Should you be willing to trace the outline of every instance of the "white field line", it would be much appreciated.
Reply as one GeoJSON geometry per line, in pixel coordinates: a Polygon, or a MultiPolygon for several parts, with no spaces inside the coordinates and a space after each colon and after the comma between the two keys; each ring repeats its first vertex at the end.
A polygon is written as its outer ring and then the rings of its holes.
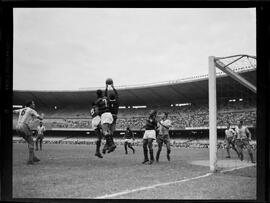
{"type": "MultiPolygon", "coordinates": [[[[106,199],[110,198],[124,195],[136,192],[152,189],[157,187],[166,186],[168,185],[181,183],[186,182],[193,180],[194,180],[207,177],[215,173],[207,173],[207,174],[191,178],[183,179],[178,181],[174,181],[162,183],[157,184],[149,186],[137,188],[136,189],[126,190],[121,192],[110,194],[102,195],[104,196],[95,197],[95,199],[106,199]]],[[[226,170],[219,171],[222,173],[227,172],[244,168],[249,167],[254,165],[249,165],[247,166],[243,166],[230,169],[226,170]]]]}
{"type": "Polygon", "coordinates": [[[120,192],[107,195],[107,194],[103,196],[96,197],[95,199],[105,199],[118,196],[123,195],[140,191],[147,190],[162,186],[166,186],[167,185],[180,183],[185,182],[192,180],[203,178],[211,175],[213,173],[208,173],[204,175],[191,178],[183,179],[182,180],[169,182],[156,184],[151,186],[136,188],[138,189],[127,190],[120,192]]]}

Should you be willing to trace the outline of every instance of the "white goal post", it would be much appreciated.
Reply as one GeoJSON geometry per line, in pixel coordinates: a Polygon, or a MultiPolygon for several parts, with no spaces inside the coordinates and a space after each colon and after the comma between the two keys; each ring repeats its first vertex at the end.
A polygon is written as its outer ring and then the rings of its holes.
{"type": "Polygon", "coordinates": [[[232,56],[224,57],[219,57],[209,56],[208,60],[209,60],[208,80],[209,112],[209,159],[210,171],[212,172],[216,172],[217,170],[217,95],[216,88],[217,90],[216,83],[216,68],[219,68],[220,70],[228,75],[235,80],[249,89],[253,92],[256,93],[256,87],[230,68],[230,64],[231,65],[241,59],[245,58],[249,59],[250,58],[256,60],[256,57],[252,56],[244,55],[236,55],[232,56]],[[220,60],[224,59],[227,59],[229,58],[233,58],[236,59],[226,65],[220,60]]]}

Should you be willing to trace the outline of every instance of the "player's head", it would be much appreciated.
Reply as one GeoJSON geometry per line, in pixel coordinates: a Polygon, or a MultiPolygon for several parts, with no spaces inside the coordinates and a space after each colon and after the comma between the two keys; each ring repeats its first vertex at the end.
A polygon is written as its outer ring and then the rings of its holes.
{"type": "Polygon", "coordinates": [[[161,117],[162,119],[166,119],[168,117],[168,113],[166,112],[162,112],[161,117]]]}
{"type": "Polygon", "coordinates": [[[110,93],[109,98],[111,100],[115,100],[115,94],[114,93],[110,93]]]}
{"type": "Polygon", "coordinates": [[[102,89],[101,91],[99,88],[96,92],[98,98],[101,98],[103,95],[102,89]]]}
{"type": "Polygon", "coordinates": [[[229,123],[231,122],[227,122],[227,129],[229,129],[231,124],[229,123]]]}
{"type": "Polygon", "coordinates": [[[239,120],[238,122],[238,126],[240,126],[240,128],[243,124],[243,120],[239,120]]]}
{"type": "Polygon", "coordinates": [[[35,109],[33,108],[35,108],[35,104],[34,101],[28,101],[25,106],[28,107],[35,109]]]}
{"type": "Polygon", "coordinates": [[[157,111],[155,110],[151,110],[150,113],[150,117],[156,117],[157,113],[157,111]]]}

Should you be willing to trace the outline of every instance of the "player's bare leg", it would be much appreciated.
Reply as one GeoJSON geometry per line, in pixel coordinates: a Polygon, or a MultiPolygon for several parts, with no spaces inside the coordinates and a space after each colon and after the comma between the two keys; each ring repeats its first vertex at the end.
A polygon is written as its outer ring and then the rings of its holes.
{"type": "Polygon", "coordinates": [[[243,145],[242,141],[238,140],[236,144],[238,153],[239,154],[239,158],[242,162],[244,158],[243,153],[243,145]]]}
{"type": "Polygon", "coordinates": [[[149,164],[152,164],[154,161],[153,146],[153,139],[149,138],[148,141],[148,145],[150,156],[150,160],[149,164]]]}
{"type": "Polygon", "coordinates": [[[126,141],[124,144],[125,152],[125,154],[128,154],[127,147],[128,143],[126,141]]]}
{"type": "Polygon", "coordinates": [[[40,149],[42,152],[42,145],[43,139],[40,139],[40,149]]]}
{"type": "Polygon", "coordinates": [[[170,142],[171,141],[167,140],[165,142],[167,149],[167,160],[170,161],[170,153],[171,151],[170,146],[170,142]]]}
{"type": "Polygon", "coordinates": [[[148,139],[143,139],[143,147],[144,157],[144,161],[141,163],[144,164],[149,161],[148,154],[148,148],[147,150],[148,143],[148,139]]]}
{"type": "Polygon", "coordinates": [[[101,141],[102,137],[102,133],[100,132],[100,128],[96,128],[95,131],[96,137],[97,135],[96,147],[96,151],[95,156],[100,157],[98,158],[103,158],[103,157],[100,152],[101,141]]]}
{"type": "Polygon", "coordinates": [[[39,138],[36,138],[36,143],[35,141],[36,147],[36,151],[38,151],[38,144],[39,138]]]}
{"type": "Polygon", "coordinates": [[[246,143],[246,147],[248,151],[249,157],[250,155],[250,159],[252,163],[255,163],[253,156],[253,155],[252,151],[251,146],[247,140],[246,143]]]}
{"type": "Polygon", "coordinates": [[[135,149],[131,146],[131,142],[130,144],[129,142],[127,146],[131,149],[132,149],[134,155],[135,152],[135,149]]]}
{"type": "Polygon", "coordinates": [[[162,149],[163,142],[160,140],[158,143],[158,149],[156,155],[156,162],[159,162],[159,159],[160,153],[162,149]]]}

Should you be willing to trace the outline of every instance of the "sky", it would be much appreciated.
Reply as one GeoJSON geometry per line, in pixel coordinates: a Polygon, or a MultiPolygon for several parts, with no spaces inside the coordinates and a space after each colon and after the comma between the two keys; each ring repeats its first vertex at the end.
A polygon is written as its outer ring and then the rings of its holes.
{"type": "Polygon", "coordinates": [[[256,55],[256,8],[219,8],[207,9],[201,8],[197,9],[175,8],[39,8],[14,8],[13,90],[78,90],[82,88],[104,87],[106,78],[112,78],[116,86],[122,86],[137,85],[175,80],[196,75],[208,74],[208,56],[226,56],[240,54],[256,55]]]}

